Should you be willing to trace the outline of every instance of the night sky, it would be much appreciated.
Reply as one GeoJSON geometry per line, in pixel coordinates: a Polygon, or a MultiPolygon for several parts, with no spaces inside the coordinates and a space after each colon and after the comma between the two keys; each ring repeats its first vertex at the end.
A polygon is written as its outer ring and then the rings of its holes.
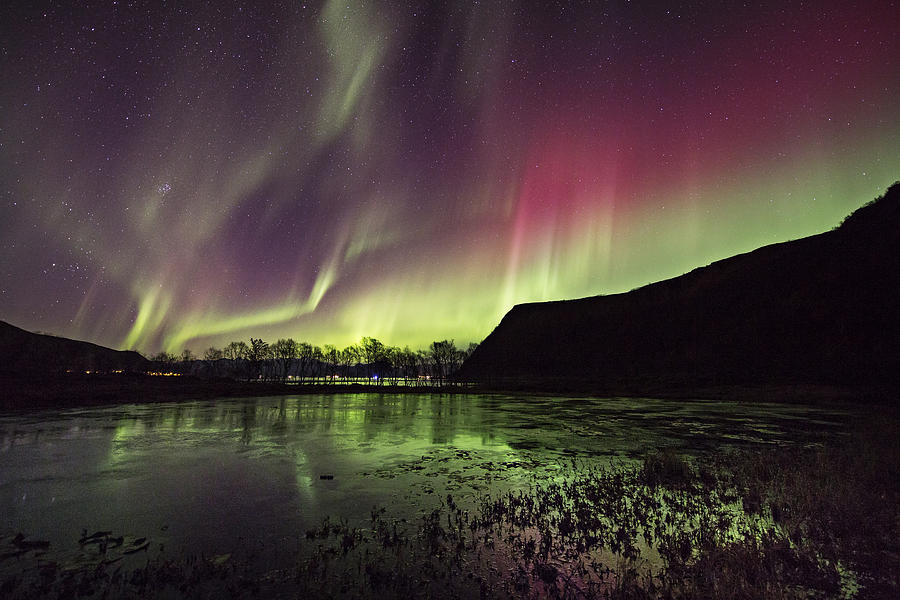
{"type": "Polygon", "coordinates": [[[251,336],[345,345],[369,334],[391,345],[422,347],[434,340],[481,341],[513,304],[625,291],[758,246],[827,230],[900,177],[900,6],[893,2],[833,3],[763,3],[553,2],[43,2],[5,2],[0,9],[0,318],[21,327],[147,352],[204,348],[251,336]]]}

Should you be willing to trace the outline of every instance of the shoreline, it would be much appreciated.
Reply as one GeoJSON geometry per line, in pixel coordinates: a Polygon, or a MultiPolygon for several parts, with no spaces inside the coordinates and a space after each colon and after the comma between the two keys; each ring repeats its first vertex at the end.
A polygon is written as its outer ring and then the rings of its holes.
{"type": "Polygon", "coordinates": [[[570,382],[566,385],[549,387],[527,386],[491,386],[476,384],[440,386],[372,385],[358,383],[312,384],[288,384],[276,382],[238,381],[224,378],[204,379],[190,376],[170,377],[157,377],[140,374],[66,374],[40,377],[0,376],[0,410],[10,411],[122,404],[172,402],[231,397],[291,396],[319,394],[475,394],[512,395],[524,398],[539,396],[575,398],[636,397],[691,401],[720,401],[805,404],[819,406],[869,406],[881,408],[897,407],[898,390],[884,387],[856,387],[800,383],[745,385],[670,385],[657,381],[593,385],[570,382]]]}

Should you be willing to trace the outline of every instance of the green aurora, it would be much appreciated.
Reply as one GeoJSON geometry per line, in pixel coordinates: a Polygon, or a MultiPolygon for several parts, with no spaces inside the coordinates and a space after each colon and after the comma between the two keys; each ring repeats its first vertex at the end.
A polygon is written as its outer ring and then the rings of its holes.
{"type": "Polygon", "coordinates": [[[252,336],[272,341],[281,337],[342,346],[372,335],[391,345],[423,347],[434,340],[481,341],[514,304],[622,292],[759,246],[825,231],[900,178],[900,73],[895,8],[885,1],[827,11],[787,4],[783,11],[692,5],[675,14],[647,6],[592,10],[577,4],[563,9],[527,4],[436,7],[326,1],[319,5],[152,9],[139,7],[42,9],[12,4],[2,10],[5,23],[18,22],[0,54],[0,151],[1,317],[20,326],[144,352],[201,350],[252,336]]]}

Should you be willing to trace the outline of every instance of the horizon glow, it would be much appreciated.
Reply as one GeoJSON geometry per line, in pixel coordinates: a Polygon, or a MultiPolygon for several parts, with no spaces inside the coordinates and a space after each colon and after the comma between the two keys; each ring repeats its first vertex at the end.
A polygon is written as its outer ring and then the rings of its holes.
{"type": "Polygon", "coordinates": [[[157,7],[125,6],[35,7],[13,3],[0,9],[4,23],[14,23],[0,55],[0,318],[17,326],[147,353],[223,346],[234,339],[287,337],[341,347],[370,335],[394,346],[426,347],[432,340],[481,341],[514,304],[624,292],[760,246],[825,231],[900,178],[900,72],[896,9],[890,2],[868,2],[865,10],[780,3],[771,8],[697,3],[675,9],[625,4],[476,4],[325,3],[157,7]]]}

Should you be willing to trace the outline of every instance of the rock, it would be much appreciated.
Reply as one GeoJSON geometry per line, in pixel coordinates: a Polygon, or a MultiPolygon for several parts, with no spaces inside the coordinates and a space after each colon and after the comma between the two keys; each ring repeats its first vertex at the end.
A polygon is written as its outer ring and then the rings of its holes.
{"type": "Polygon", "coordinates": [[[150,542],[146,537],[132,538],[130,536],[126,538],[126,542],[125,546],[122,550],[122,554],[131,554],[142,550],[146,550],[149,546],[150,542]]]}
{"type": "Polygon", "coordinates": [[[83,530],[82,534],[82,538],[79,539],[79,544],[84,545],[92,543],[99,543],[103,541],[113,533],[110,531],[97,531],[89,536],[85,535],[87,530],[83,530]]]}
{"type": "Polygon", "coordinates": [[[24,535],[22,533],[18,533],[12,540],[13,545],[22,550],[45,549],[49,547],[50,543],[49,541],[37,540],[26,540],[24,535]]]}

